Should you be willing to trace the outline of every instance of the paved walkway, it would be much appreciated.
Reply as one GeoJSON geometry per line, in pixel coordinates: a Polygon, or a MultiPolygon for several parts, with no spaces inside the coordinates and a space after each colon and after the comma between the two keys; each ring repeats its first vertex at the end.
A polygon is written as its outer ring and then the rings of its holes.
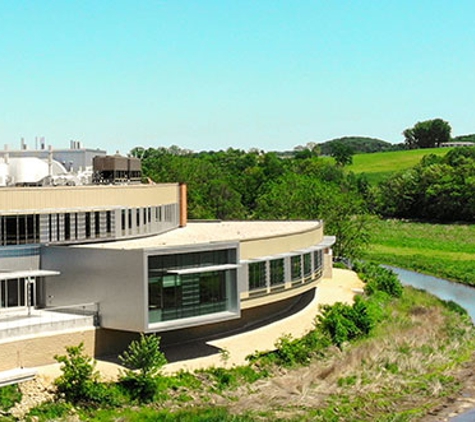
{"type": "MultiPolygon", "coordinates": [[[[236,335],[215,340],[208,342],[209,345],[225,351],[228,358],[224,359],[225,354],[219,352],[213,355],[167,364],[164,368],[164,373],[171,373],[181,370],[193,371],[197,369],[202,369],[214,366],[224,366],[241,365],[246,363],[245,357],[257,351],[272,350],[276,341],[284,334],[289,334],[295,338],[301,337],[313,328],[314,320],[320,305],[338,302],[346,302],[350,303],[353,299],[356,290],[363,288],[363,283],[358,278],[355,273],[348,270],[333,269],[333,279],[324,279],[318,285],[317,293],[311,303],[304,309],[293,315],[260,328],[236,335]]],[[[122,369],[119,365],[104,361],[97,361],[97,368],[105,380],[115,380],[122,369]]],[[[47,381],[52,380],[61,374],[58,363],[37,368],[39,375],[47,381]]]]}

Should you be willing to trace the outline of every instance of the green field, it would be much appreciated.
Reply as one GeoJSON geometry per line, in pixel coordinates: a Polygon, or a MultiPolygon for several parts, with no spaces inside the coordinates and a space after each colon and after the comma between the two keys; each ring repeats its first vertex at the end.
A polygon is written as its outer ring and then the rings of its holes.
{"type": "Polygon", "coordinates": [[[440,224],[418,223],[395,220],[382,220],[374,219],[371,227],[372,239],[370,247],[364,258],[382,263],[389,264],[468,284],[475,286],[475,225],[461,224],[440,224]]]}
{"type": "Polygon", "coordinates": [[[349,165],[346,169],[357,174],[362,173],[366,174],[370,183],[374,184],[382,180],[394,172],[409,168],[417,164],[423,156],[430,154],[444,155],[452,148],[434,148],[432,149],[421,149],[398,151],[394,151],[374,153],[359,154],[353,155],[353,164],[349,165]]]}

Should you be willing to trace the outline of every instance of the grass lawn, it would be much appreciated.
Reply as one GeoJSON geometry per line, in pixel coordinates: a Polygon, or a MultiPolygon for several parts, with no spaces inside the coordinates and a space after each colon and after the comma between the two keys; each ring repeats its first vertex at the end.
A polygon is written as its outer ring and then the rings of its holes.
{"type": "Polygon", "coordinates": [[[379,262],[393,265],[452,280],[475,286],[475,225],[463,224],[439,224],[419,223],[395,220],[382,220],[374,219],[372,223],[372,239],[370,247],[364,258],[379,262]]]}
{"type": "Polygon", "coordinates": [[[361,173],[365,173],[370,183],[375,184],[387,177],[395,172],[409,168],[417,164],[423,156],[430,154],[444,155],[452,148],[435,148],[431,149],[422,149],[399,151],[382,152],[378,153],[357,154],[353,156],[353,164],[348,166],[347,170],[352,171],[357,174],[361,173]]]}

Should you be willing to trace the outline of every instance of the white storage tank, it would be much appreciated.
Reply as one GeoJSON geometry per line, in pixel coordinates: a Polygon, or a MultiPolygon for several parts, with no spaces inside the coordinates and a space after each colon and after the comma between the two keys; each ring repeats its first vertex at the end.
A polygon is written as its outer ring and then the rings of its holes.
{"type": "Polygon", "coordinates": [[[6,163],[2,162],[0,162],[0,187],[3,187],[8,185],[10,177],[9,176],[9,171],[8,166],[6,163]]]}
{"type": "MultiPolygon", "coordinates": [[[[9,174],[14,185],[33,185],[39,183],[49,175],[49,167],[48,162],[35,157],[24,157],[20,158],[9,158],[9,174]]],[[[52,166],[51,175],[57,175],[66,173],[66,171],[60,163],[53,161],[52,166]]]]}

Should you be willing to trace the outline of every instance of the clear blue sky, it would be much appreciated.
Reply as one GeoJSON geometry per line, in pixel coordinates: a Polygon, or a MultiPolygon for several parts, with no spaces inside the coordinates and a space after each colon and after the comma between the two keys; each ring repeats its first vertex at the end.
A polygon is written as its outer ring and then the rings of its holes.
{"type": "Polygon", "coordinates": [[[266,150],[285,150],[311,141],[318,142],[342,136],[356,135],[376,137],[392,142],[401,142],[403,130],[419,121],[439,117],[451,122],[454,135],[475,133],[475,0],[308,0],[171,0],[167,1],[127,0],[1,0],[0,8],[0,149],[5,143],[16,148],[22,136],[32,148],[35,136],[44,136],[47,143],[57,147],[67,147],[71,139],[82,141],[87,147],[102,147],[112,153],[118,150],[125,153],[135,146],[154,147],[175,145],[195,150],[257,147],[266,150]]]}

